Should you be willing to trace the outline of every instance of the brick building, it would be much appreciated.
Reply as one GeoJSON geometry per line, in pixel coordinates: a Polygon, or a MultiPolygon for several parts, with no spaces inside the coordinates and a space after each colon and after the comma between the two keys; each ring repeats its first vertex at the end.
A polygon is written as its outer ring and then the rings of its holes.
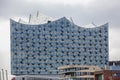
{"type": "Polygon", "coordinates": [[[94,73],[95,79],[96,80],[120,80],[120,70],[104,70],[102,71],[97,71],[94,73]]]}

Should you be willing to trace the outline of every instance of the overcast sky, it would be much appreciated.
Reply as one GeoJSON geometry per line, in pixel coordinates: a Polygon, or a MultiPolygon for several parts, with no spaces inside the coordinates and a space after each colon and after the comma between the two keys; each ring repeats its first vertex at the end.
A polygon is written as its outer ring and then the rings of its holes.
{"type": "Polygon", "coordinates": [[[97,25],[101,25],[107,23],[105,22],[109,22],[109,59],[112,60],[120,60],[120,0],[0,0],[0,62],[1,64],[0,69],[5,68],[3,69],[8,69],[10,72],[10,28],[9,19],[12,18],[16,18],[18,21],[18,18],[28,18],[29,16],[29,14],[35,15],[37,11],[44,14],[55,18],[59,18],[64,16],[68,17],[72,17],[75,24],[80,25],[80,26],[88,24],[92,22],[93,22],[97,25]]]}

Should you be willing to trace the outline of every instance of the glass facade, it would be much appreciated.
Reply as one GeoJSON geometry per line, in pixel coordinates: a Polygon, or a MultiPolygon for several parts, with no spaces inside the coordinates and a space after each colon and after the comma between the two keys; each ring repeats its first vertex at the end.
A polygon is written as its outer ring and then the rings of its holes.
{"type": "Polygon", "coordinates": [[[31,74],[58,74],[58,67],[61,66],[73,64],[74,65],[96,65],[101,66],[108,65],[108,24],[106,24],[93,28],[85,28],[78,26],[74,24],[64,17],[54,21],[44,24],[36,25],[24,24],[10,20],[11,32],[11,70],[12,74],[16,75],[31,74]]]}

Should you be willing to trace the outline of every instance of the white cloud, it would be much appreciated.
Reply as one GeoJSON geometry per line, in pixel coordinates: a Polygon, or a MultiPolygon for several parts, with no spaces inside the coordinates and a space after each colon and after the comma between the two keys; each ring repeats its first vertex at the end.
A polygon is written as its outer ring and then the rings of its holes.
{"type": "Polygon", "coordinates": [[[109,35],[109,56],[110,60],[120,60],[120,36],[119,38],[120,34],[120,28],[110,28],[109,35]]]}
{"type": "Polygon", "coordinates": [[[10,34],[9,36],[10,32],[9,21],[1,18],[0,21],[0,61],[1,65],[0,66],[0,71],[1,69],[8,70],[8,75],[10,75],[10,34]]]}
{"type": "Polygon", "coordinates": [[[34,3],[33,2],[35,3],[40,2],[48,4],[47,3],[62,4],[67,4],[72,5],[79,4],[83,5],[88,4],[96,0],[74,0],[76,1],[72,0],[67,1],[69,0],[27,0],[25,1],[32,3],[30,2],[34,3]]]}

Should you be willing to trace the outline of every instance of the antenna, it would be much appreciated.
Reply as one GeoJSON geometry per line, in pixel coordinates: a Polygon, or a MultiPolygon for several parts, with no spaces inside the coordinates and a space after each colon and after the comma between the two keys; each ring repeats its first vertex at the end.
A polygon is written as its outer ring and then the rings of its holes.
{"type": "Polygon", "coordinates": [[[31,17],[31,13],[29,16],[29,22],[30,24],[31,17]]]}
{"type": "Polygon", "coordinates": [[[95,22],[91,22],[91,24],[94,24],[92,25],[97,26],[93,23],[95,22]]]}
{"type": "Polygon", "coordinates": [[[39,11],[37,11],[37,18],[39,15],[39,11]]]}
{"type": "Polygon", "coordinates": [[[70,17],[70,19],[72,22],[73,23],[74,23],[72,17],[70,17]]]}
{"type": "Polygon", "coordinates": [[[22,21],[21,20],[21,18],[19,18],[18,22],[22,21]]]}

